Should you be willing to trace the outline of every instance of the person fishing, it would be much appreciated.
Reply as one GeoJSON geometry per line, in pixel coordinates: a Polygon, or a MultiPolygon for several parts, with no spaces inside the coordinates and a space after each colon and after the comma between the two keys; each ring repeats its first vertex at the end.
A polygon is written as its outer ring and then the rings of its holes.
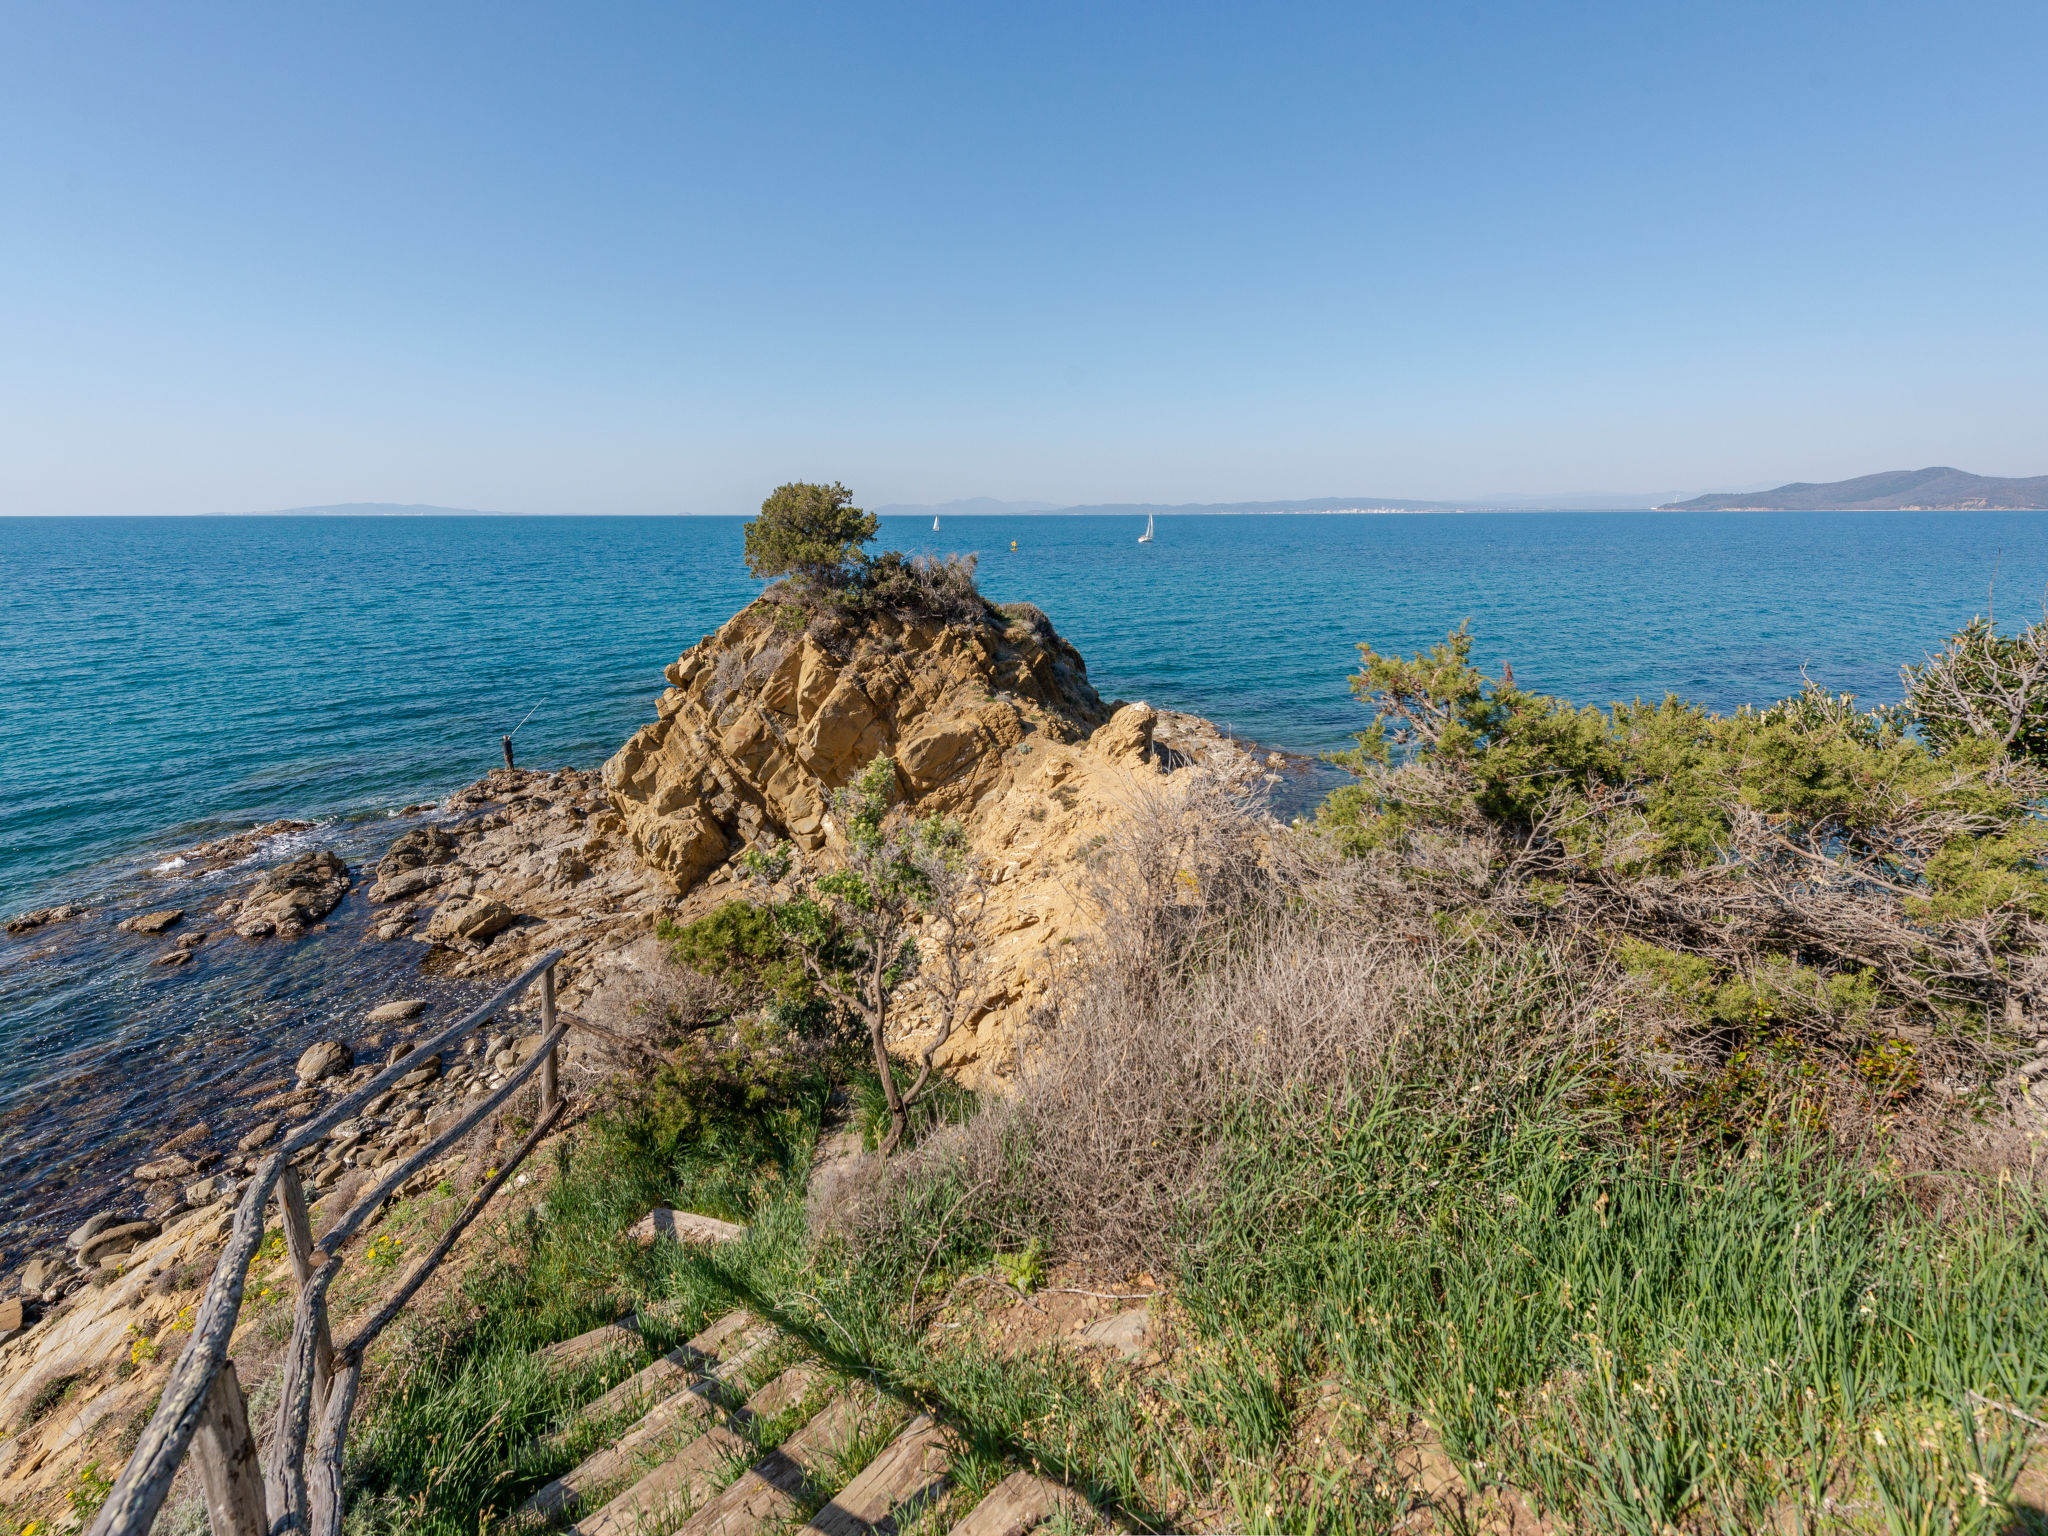
{"type": "Polygon", "coordinates": [[[501,746],[504,758],[504,765],[507,770],[515,770],[513,738],[539,708],[538,701],[522,719],[512,732],[503,734],[501,738],[501,746]]]}

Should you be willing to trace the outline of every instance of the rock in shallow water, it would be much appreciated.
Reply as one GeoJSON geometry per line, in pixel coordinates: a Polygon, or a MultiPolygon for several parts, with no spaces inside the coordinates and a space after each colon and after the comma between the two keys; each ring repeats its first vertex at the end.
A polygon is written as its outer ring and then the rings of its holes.
{"type": "Polygon", "coordinates": [[[84,904],[67,903],[22,913],[6,922],[5,931],[11,934],[23,933],[54,923],[67,920],[83,914],[89,910],[84,904]]]}
{"type": "Polygon", "coordinates": [[[235,916],[235,932],[245,937],[294,936],[332,911],[352,884],[346,864],[330,849],[317,849],[298,855],[267,872],[242,899],[235,916]]]}
{"type": "Polygon", "coordinates": [[[307,1048],[298,1059],[295,1070],[301,1086],[315,1083],[351,1067],[354,1060],[352,1051],[345,1043],[337,1041],[318,1042],[307,1048]]]}
{"type": "Polygon", "coordinates": [[[411,1018],[424,1011],[428,1005],[426,999],[403,999],[382,1004],[371,1010],[366,1016],[366,1022],[372,1026],[398,1022],[411,1018]]]}
{"type": "Polygon", "coordinates": [[[117,926],[127,932],[148,935],[158,934],[180,921],[184,915],[183,909],[164,909],[130,917],[120,922],[117,926]]]}
{"type": "Polygon", "coordinates": [[[439,826],[425,825],[413,829],[396,840],[378,864],[377,872],[381,880],[387,881],[401,872],[448,863],[455,857],[457,848],[456,840],[439,826]]]}

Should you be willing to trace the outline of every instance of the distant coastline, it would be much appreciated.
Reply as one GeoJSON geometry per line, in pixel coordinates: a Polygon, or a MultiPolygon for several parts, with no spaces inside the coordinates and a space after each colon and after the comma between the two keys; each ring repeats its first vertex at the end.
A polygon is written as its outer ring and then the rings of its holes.
{"type": "Polygon", "coordinates": [[[1657,511],[2019,511],[2048,510],[2048,475],[2017,479],[1979,476],[1943,465],[1920,469],[1891,471],[1830,483],[1793,482],[1769,491],[1705,495],[1656,507],[1657,511]]]}

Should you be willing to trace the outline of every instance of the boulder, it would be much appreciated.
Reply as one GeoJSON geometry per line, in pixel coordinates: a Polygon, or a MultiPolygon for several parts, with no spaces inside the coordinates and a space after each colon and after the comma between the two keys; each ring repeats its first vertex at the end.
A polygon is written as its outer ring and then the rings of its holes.
{"type": "Polygon", "coordinates": [[[184,915],[183,909],[163,909],[133,916],[122,921],[117,925],[122,930],[137,934],[152,935],[161,933],[181,920],[184,915]]]}
{"type": "Polygon", "coordinates": [[[1134,765],[1150,761],[1153,751],[1153,733],[1158,719],[1157,711],[1147,704],[1140,702],[1123,706],[1089,738],[1090,749],[1112,762],[1134,765]]]}
{"type": "Polygon", "coordinates": [[[429,920],[426,931],[428,939],[441,943],[457,941],[482,944],[515,921],[515,914],[503,902],[487,897],[458,897],[442,904],[429,920]]]}
{"type": "Polygon", "coordinates": [[[80,1261],[88,1268],[109,1258],[125,1255],[142,1242],[159,1235],[160,1228],[155,1221],[143,1220],[111,1226],[89,1239],[79,1250],[80,1261]]]}
{"type": "Polygon", "coordinates": [[[371,1010],[366,1016],[366,1023],[375,1026],[399,1022],[412,1018],[426,1010],[428,1004],[425,999],[403,999],[382,1004],[371,1010]]]}
{"type": "Polygon", "coordinates": [[[316,1083],[350,1068],[355,1060],[349,1045],[339,1041],[325,1041],[310,1046],[301,1054],[294,1068],[301,1086],[316,1083]]]}
{"type": "Polygon", "coordinates": [[[34,1322],[36,1314],[31,1303],[20,1295],[0,1302],[0,1343],[5,1343],[18,1335],[34,1322]]]}
{"type": "Polygon", "coordinates": [[[20,1288],[25,1293],[36,1294],[47,1290],[67,1273],[67,1267],[61,1259],[53,1256],[43,1256],[31,1260],[20,1272],[20,1288]]]}
{"type": "Polygon", "coordinates": [[[391,877],[405,871],[445,864],[455,859],[458,844],[455,838],[438,826],[424,825],[406,832],[394,842],[378,864],[377,873],[381,881],[389,881],[391,877]]]}
{"type": "Polygon", "coordinates": [[[385,903],[408,899],[422,894],[440,885],[450,877],[447,870],[433,866],[422,867],[399,871],[383,878],[369,891],[372,902],[385,903]]]}
{"type": "Polygon", "coordinates": [[[113,1212],[101,1212],[89,1218],[66,1237],[66,1246],[75,1251],[83,1247],[86,1242],[102,1231],[120,1222],[122,1218],[113,1212]]]}
{"type": "Polygon", "coordinates": [[[331,849],[314,849],[283,862],[263,875],[241,900],[235,915],[235,932],[247,938],[296,935],[332,911],[352,884],[347,866],[331,849]]]}

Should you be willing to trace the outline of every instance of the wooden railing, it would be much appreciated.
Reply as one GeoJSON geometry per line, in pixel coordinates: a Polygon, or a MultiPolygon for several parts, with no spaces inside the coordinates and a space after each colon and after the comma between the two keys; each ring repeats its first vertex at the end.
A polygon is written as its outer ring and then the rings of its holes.
{"type": "Polygon", "coordinates": [[[276,1536],[291,1531],[340,1536],[344,1447],[367,1349],[444,1259],[452,1245],[561,1116],[556,1051],[567,1028],[556,1019],[554,973],[560,950],[546,954],[490,999],[291,1133],[256,1169],[238,1205],[228,1241],[195,1314],[193,1339],[171,1370],[158,1407],[92,1525],[88,1536],[146,1536],[188,1451],[196,1464],[214,1536],[276,1536]],[[543,1038],[538,1049],[501,1084],[366,1192],[316,1243],[312,1239],[304,1190],[292,1160],[384,1090],[515,1003],[537,978],[540,982],[543,1038]],[[533,1130],[467,1203],[431,1251],[413,1265],[395,1293],[338,1348],[331,1340],[326,1299],[340,1249],[405,1181],[450,1150],[538,1073],[541,1105],[533,1130]],[[228,1352],[251,1262],[263,1243],[266,1210],[274,1192],[298,1289],[292,1336],[281,1365],[282,1385],[269,1453],[260,1464],[242,1390],[228,1352]]]}

